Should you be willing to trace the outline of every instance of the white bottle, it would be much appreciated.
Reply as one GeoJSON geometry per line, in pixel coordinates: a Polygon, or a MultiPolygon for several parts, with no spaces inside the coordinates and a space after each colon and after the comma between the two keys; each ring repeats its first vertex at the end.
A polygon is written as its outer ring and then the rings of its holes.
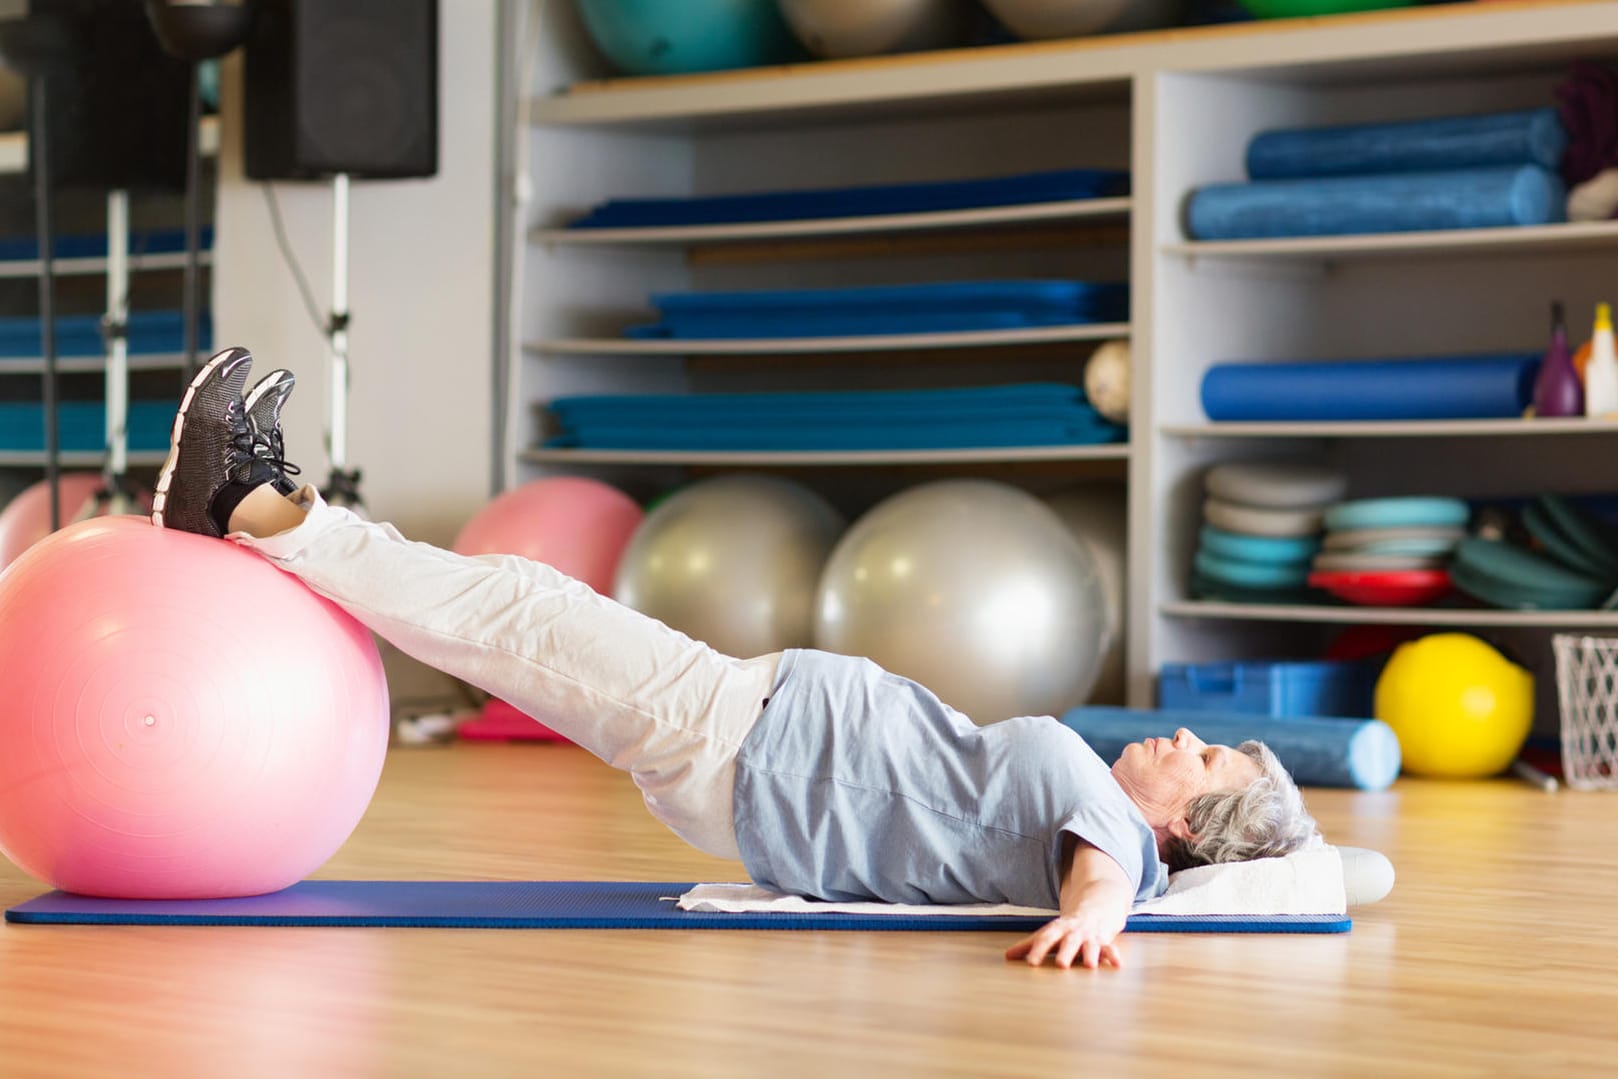
{"type": "Polygon", "coordinates": [[[1618,413],[1618,352],[1615,347],[1610,307],[1605,303],[1599,303],[1597,309],[1591,352],[1585,373],[1585,416],[1590,417],[1610,417],[1618,413]]]}

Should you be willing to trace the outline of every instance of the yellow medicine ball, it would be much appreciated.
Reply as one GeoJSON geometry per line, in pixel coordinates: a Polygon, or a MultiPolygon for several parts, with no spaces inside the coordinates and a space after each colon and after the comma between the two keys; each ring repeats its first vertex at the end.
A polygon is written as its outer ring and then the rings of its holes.
{"type": "Polygon", "coordinates": [[[1374,708],[1376,717],[1389,725],[1399,737],[1405,771],[1415,775],[1462,778],[1496,775],[1511,764],[1530,731],[1533,714],[1533,677],[1479,638],[1463,633],[1433,634],[1398,646],[1376,684],[1374,708]]]}

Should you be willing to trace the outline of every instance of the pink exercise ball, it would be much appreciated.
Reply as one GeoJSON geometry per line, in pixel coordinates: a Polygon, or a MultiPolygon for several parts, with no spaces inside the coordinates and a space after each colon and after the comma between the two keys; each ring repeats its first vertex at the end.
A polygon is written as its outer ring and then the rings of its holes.
{"type": "Polygon", "coordinates": [[[498,495],[469,520],[454,541],[454,551],[466,555],[509,554],[544,563],[586,584],[602,595],[610,595],[618,562],[645,514],[632,498],[606,483],[584,477],[550,477],[529,482],[498,495]]]}
{"type": "Polygon", "coordinates": [[[67,892],[129,898],[218,898],[274,892],[299,881],[323,864],[348,838],[369,804],[381,772],[389,734],[388,693],[379,654],[366,628],[263,558],[229,542],[155,527],[140,517],[116,516],[71,524],[33,547],[0,577],[0,668],[6,675],[6,705],[0,716],[0,849],[21,869],[67,892]]]}
{"type": "MultiPolygon", "coordinates": [[[[40,480],[16,495],[0,512],[0,570],[10,565],[23,551],[50,534],[50,502],[48,481],[40,480]]],[[[60,522],[65,525],[89,513],[87,505],[104,484],[102,474],[93,472],[64,472],[58,476],[60,522]]]]}

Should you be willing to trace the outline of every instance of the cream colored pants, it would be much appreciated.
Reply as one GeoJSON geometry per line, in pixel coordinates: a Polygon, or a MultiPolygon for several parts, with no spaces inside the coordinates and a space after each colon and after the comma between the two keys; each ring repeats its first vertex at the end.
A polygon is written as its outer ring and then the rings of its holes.
{"type": "Polygon", "coordinates": [[[236,532],[230,539],[261,554],[409,655],[499,697],[634,777],[651,813],[693,846],[721,857],[739,858],[733,823],[732,800],[736,752],[758,718],[773,685],[780,653],[747,660],[734,659],[607,598],[544,564],[510,556],[466,557],[405,538],[390,525],[365,521],[346,509],[328,505],[307,485],[291,497],[309,511],[301,526],[265,539],[236,532]]]}

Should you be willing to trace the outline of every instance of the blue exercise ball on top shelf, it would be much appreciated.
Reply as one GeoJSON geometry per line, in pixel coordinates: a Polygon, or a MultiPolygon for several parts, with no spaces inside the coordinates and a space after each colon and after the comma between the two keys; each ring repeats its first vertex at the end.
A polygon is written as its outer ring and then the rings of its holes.
{"type": "Polygon", "coordinates": [[[776,0],[638,0],[576,0],[588,35],[605,56],[626,75],[680,74],[753,67],[804,59],[804,54],[778,10],[776,0]]]}

